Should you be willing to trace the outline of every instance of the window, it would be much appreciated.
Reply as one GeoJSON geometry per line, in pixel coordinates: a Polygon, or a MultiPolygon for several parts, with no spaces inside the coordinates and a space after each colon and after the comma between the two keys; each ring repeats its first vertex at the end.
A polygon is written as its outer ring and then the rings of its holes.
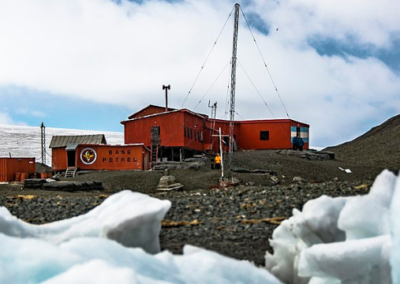
{"type": "Polygon", "coordinates": [[[193,139],[193,130],[194,129],[190,128],[190,138],[193,139]]]}
{"type": "Polygon", "coordinates": [[[194,130],[194,138],[196,142],[197,140],[197,132],[198,131],[194,130]]]}
{"type": "Polygon", "coordinates": [[[260,131],[260,140],[269,140],[269,131],[260,131]]]}

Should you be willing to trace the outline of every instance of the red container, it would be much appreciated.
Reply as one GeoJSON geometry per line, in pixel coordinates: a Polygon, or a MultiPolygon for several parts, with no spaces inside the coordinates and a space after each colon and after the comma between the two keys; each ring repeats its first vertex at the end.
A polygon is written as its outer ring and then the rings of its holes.
{"type": "Polygon", "coordinates": [[[25,173],[27,174],[26,178],[30,174],[35,172],[35,158],[0,158],[0,182],[7,182],[16,180],[20,182],[21,173],[25,173]]]}

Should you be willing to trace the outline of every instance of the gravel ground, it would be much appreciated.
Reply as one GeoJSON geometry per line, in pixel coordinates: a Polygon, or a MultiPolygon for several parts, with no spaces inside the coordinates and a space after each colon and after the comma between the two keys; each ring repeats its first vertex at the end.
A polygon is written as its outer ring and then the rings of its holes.
{"type": "Polygon", "coordinates": [[[280,220],[291,217],[293,208],[302,209],[305,202],[323,195],[340,196],[363,194],[368,192],[373,180],[382,168],[339,160],[319,161],[310,161],[295,156],[278,154],[274,151],[249,151],[235,153],[233,159],[233,168],[262,169],[271,173],[235,173],[234,177],[241,179],[241,185],[226,189],[212,189],[218,182],[219,174],[218,170],[211,170],[208,162],[198,170],[174,170],[170,171],[184,187],[183,191],[160,192],[155,189],[163,173],[156,171],[143,172],[139,171],[96,172],[84,174],[68,180],[83,181],[102,181],[105,190],[70,192],[21,189],[21,184],[7,185],[0,185],[0,205],[7,207],[17,217],[34,224],[40,224],[73,217],[85,213],[99,204],[109,195],[124,189],[145,193],[161,199],[169,199],[172,203],[172,207],[165,217],[160,237],[161,247],[174,253],[181,253],[183,244],[190,244],[210,249],[231,257],[250,260],[259,265],[263,265],[265,252],[271,250],[268,241],[280,220]],[[347,174],[339,169],[339,167],[352,169],[353,173],[347,174]]]}

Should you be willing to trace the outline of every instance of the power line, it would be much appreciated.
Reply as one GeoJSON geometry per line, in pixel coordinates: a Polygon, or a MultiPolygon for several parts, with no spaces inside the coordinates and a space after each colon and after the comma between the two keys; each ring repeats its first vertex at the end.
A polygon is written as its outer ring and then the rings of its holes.
{"type": "Polygon", "coordinates": [[[220,73],[217,77],[213,82],[211,85],[199,101],[198,103],[193,110],[193,111],[197,109],[197,108],[200,104],[204,98],[215,84],[221,76],[226,69],[229,64],[229,62],[228,62],[220,73]]]}
{"type": "Polygon", "coordinates": [[[253,86],[257,93],[260,97],[264,104],[267,108],[271,114],[272,116],[272,117],[276,118],[275,117],[272,111],[265,100],[264,99],[253,82],[244,68],[240,62],[239,63],[239,64],[242,69],[249,80],[253,86]]]}
{"type": "Polygon", "coordinates": [[[218,41],[218,40],[222,33],[229,19],[230,18],[234,8],[233,7],[220,32],[211,49],[205,61],[199,71],[190,89],[181,106],[182,109],[187,99],[191,93],[200,75],[204,68],[204,67],[208,60],[218,41]]]}
{"type": "Polygon", "coordinates": [[[278,90],[274,81],[267,65],[256,40],[252,31],[245,15],[242,9],[240,8],[241,11],[246,23],[248,28],[255,43],[257,47],[259,53],[263,61],[265,67],[272,83],[278,96],[283,107],[288,118],[290,118],[285,106],[278,90]]]}

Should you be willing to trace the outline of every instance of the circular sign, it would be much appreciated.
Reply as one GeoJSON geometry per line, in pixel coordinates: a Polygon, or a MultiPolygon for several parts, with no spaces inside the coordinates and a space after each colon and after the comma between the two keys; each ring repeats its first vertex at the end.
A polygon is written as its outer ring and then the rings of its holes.
{"type": "Polygon", "coordinates": [[[86,165],[90,165],[94,163],[95,162],[97,158],[97,154],[95,150],[91,148],[86,148],[81,151],[80,156],[81,161],[86,165]]]}

